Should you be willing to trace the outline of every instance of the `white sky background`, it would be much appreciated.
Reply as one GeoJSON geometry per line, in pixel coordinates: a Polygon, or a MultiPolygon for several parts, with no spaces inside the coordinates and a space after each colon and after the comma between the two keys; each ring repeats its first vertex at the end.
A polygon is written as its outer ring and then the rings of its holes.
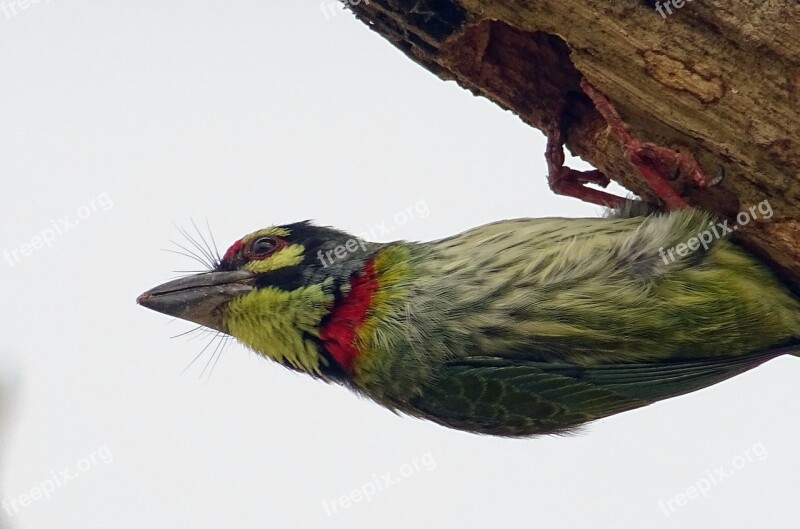
{"type": "MultiPolygon", "coordinates": [[[[76,225],[16,263],[0,258],[2,380],[18,378],[2,440],[2,497],[16,501],[66,468],[75,478],[1,520],[3,528],[238,528],[577,527],[591,524],[619,528],[661,527],[795,528],[800,470],[800,362],[782,358],[722,385],[591,424],[579,437],[509,440],[471,435],[391,413],[344,390],[293,374],[235,345],[228,348],[210,378],[198,378],[207,356],[180,375],[205,342],[170,337],[193,327],[134,305],[137,294],[195,265],[187,259],[159,250],[180,237],[173,225],[208,220],[221,251],[241,235],[264,226],[309,218],[360,234],[383,222],[393,232],[379,239],[434,239],[494,220],[526,216],[596,216],[599,208],[552,195],[545,182],[544,138],[512,114],[426,72],[346,12],[325,18],[319,1],[190,2],[43,0],[9,17],[0,12],[0,171],[1,251],[18,249],[67,216],[76,225]],[[728,475],[697,499],[674,499],[721,468],[728,475]],[[387,472],[396,483],[359,502],[356,488],[368,493],[387,472]],[[397,224],[394,215],[418,204],[430,214],[397,224]],[[336,504],[338,512],[329,517],[322,500],[336,504]],[[659,506],[659,499],[675,508],[668,517],[659,506]],[[355,503],[345,507],[338,499],[345,494],[355,503]]],[[[668,20],[652,31],[669,32],[668,20]]]]}

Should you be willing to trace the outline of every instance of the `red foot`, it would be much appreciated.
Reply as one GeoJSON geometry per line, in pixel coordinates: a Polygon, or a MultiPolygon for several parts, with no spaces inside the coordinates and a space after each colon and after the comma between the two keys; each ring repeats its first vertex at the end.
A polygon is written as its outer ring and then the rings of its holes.
{"type": "Polygon", "coordinates": [[[625,158],[633,164],[647,181],[654,193],[660,197],[669,209],[681,209],[688,206],[682,197],[672,187],[665,175],[671,170],[676,169],[687,174],[701,187],[708,187],[716,184],[719,180],[708,177],[692,154],[684,154],[663,146],[639,140],[631,134],[630,129],[607,98],[597,90],[584,78],[581,82],[581,87],[607,122],[611,133],[621,144],[625,158]]]}
{"type": "Polygon", "coordinates": [[[620,208],[627,203],[628,199],[585,186],[588,183],[593,183],[605,188],[611,180],[599,170],[579,171],[564,166],[564,141],[562,131],[562,123],[564,102],[562,102],[556,111],[547,131],[547,144],[545,157],[548,167],[548,182],[554,193],[579,199],[583,201],[610,208],[620,208]]]}

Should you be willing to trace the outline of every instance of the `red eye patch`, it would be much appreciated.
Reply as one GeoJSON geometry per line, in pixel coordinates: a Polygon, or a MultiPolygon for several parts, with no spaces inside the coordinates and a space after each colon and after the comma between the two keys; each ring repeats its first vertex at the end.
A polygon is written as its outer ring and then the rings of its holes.
{"type": "Polygon", "coordinates": [[[225,253],[223,257],[223,261],[231,261],[237,252],[241,249],[242,243],[242,238],[233,244],[225,253]]]}

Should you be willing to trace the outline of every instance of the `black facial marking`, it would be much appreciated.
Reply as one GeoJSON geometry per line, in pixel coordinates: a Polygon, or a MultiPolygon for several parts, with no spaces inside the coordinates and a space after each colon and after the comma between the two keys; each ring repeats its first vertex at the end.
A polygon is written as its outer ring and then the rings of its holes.
{"type": "Polygon", "coordinates": [[[302,270],[296,266],[290,266],[264,272],[257,275],[255,279],[256,288],[275,287],[287,291],[291,291],[306,285],[306,280],[302,270]]]}

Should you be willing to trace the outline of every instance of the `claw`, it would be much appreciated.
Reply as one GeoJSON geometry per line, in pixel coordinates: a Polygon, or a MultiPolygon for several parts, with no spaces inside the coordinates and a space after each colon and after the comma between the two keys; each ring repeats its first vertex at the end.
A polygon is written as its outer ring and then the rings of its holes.
{"type": "Polygon", "coordinates": [[[626,205],[629,201],[628,199],[588,187],[584,184],[591,183],[604,187],[610,183],[610,179],[599,170],[579,171],[564,166],[565,158],[564,151],[563,126],[564,110],[565,102],[560,102],[547,130],[547,145],[545,155],[548,168],[548,182],[554,193],[564,196],[568,196],[601,206],[613,208],[620,208],[626,205]]]}
{"type": "Polygon", "coordinates": [[[725,175],[724,171],[724,167],[719,166],[717,170],[713,179],[708,183],[708,187],[712,187],[717,185],[721,183],[724,179],[725,175]]]}

